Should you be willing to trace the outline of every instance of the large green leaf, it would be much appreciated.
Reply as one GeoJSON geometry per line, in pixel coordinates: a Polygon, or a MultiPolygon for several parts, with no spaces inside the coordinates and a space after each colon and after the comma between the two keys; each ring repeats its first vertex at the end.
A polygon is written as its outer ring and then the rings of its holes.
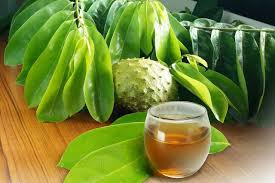
{"type": "Polygon", "coordinates": [[[30,69],[46,47],[53,35],[62,23],[68,19],[73,20],[73,12],[69,11],[62,11],[58,12],[52,16],[50,18],[39,30],[31,39],[28,45],[24,54],[23,62],[23,66],[21,71],[17,78],[17,83],[24,85],[25,81],[25,80],[30,69]]]}
{"type": "Polygon", "coordinates": [[[154,25],[155,29],[155,43],[156,55],[157,59],[168,64],[169,65],[175,62],[180,60],[181,58],[180,46],[177,38],[175,34],[175,33],[170,25],[168,14],[165,7],[159,2],[155,1],[153,3],[157,17],[157,20],[154,25]]]}
{"type": "Polygon", "coordinates": [[[89,182],[112,182],[117,180],[118,182],[131,180],[131,182],[141,182],[147,179],[150,175],[148,170],[148,166],[146,162],[143,141],[143,137],[137,137],[139,138],[130,139],[126,141],[108,146],[92,152],[78,162],[71,170],[65,179],[64,183],[74,183],[85,182],[89,179],[89,182]],[[122,174],[126,172],[128,174],[122,174]]]}
{"type": "MultiPolygon", "coordinates": [[[[244,75],[246,83],[247,93],[248,91],[249,110],[250,116],[256,115],[261,104],[261,99],[264,94],[264,74],[262,69],[263,65],[262,61],[260,57],[260,49],[258,44],[259,38],[259,32],[252,33],[244,31],[237,31],[235,35],[236,51],[237,57],[237,61],[240,65],[242,69],[241,72],[239,71],[240,81],[242,81],[244,75]]],[[[253,29],[251,26],[242,25],[238,27],[240,28],[253,29]]],[[[243,87],[244,91],[246,90],[244,85],[243,87]]]]}
{"type": "Polygon", "coordinates": [[[25,88],[24,92],[25,98],[29,107],[34,107],[38,106],[47,88],[59,59],[60,54],[64,44],[64,37],[66,38],[71,28],[75,28],[74,22],[72,21],[66,21],[61,25],[52,38],[49,43],[47,47],[32,66],[26,79],[25,88]]]}
{"type": "Polygon", "coordinates": [[[78,162],[83,158],[90,153],[98,150],[104,147],[110,146],[110,145],[125,141],[126,140],[142,136],[144,129],[144,122],[138,122],[140,123],[122,124],[111,126],[104,127],[92,130],[85,133],[81,135],[75,139],[69,144],[62,157],[58,165],[63,168],[70,169],[78,162]]]}
{"type": "Polygon", "coordinates": [[[199,98],[211,109],[215,116],[219,121],[223,122],[226,116],[228,108],[228,104],[227,99],[224,93],[216,86],[210,81],[191,65],[185,63],[179,62],[177,63],[172,65],[171,70],[171,72],[177,81],[184,87],[199,98]]]}
{"type": "MultiPolygon", "coordinates": [[[[66,77],[68,70],[68,66],[71,59],[74,53],[73,51],[77,41],[80,37],[78,31],[71,31],[73,32],[69,33],[66,39],[60,56],[54,72],[52,77],[38,107],[37,112],[37,116],[38,120],[43,121],[49,121],[53,122],[58,121],[63,121],[68,117],[68,113],[64,106],[62,95],[65,83],[67,78],[66,77]]],[[[78,102],[74,96],[74,102],[78,102]]],[[[84,46],[83,42],[79,42],[84,46]]]]}
{"type": "MultiPolygon", "coordinates": [[[[70,65],[68,75],[68,79],[64,87],[63,96],[63,100],[65,109],[69,116],[71,116],[75,114],[81,110],[85,105],[84,94],[83,90],[86,73],[86,65],[85,56],[87,52],[88,48],[86,41],[84,37],[82,37],[78,42],[73,56],[70,62],[70,65]]],[[[71,51],[73,50],[72,48],[71,51]]]]}
{"type": "Polygon", "coordinates": [[[207,31],[206,31],[197,27],[210,27],[214,25],[215,23],[215,21],[207,19],[201,18],[203,19],[198,19],[194,21],[193,26],[190,27],[190,34],[192,39],[193,53],[201,57],[207,61],[208,63],[209,68],[212,68],[213,66],[214,54],[214,49],[211,40],[211,32],[207,31]]]}
{"type": "Polygon", "coordinates": [[[139,24],[138,19],[139,11],[138,11],[140,7],[139,3],[132,3],[127,6],[121,15],[112,37],[109,48],[113,63],[115,63],[124,58],[128,58],[139,57],[140,55],[140,40],[138,34],[139,36],[139,24]]]}
{"type": "Polygon", "coordinates": [[[25,22],[16,32],[12,37],[8,43],[8,44],[5,50],[5,64],[8,65],[14,66],[15,65],[22,64],[25,51],[30,41],[35,34],[51,16],[57,12],[62,10],[65,9],[69,9],[72,7],[67,5],[71,3],[68,2],[70,1],[64,0],[57,0],[47,6],[43,8],[38,11],[25,22]]]}
{"type": "Polygon", "coordinates": [[[85,78],[84,89],[84,96],[87,107],[91,115],[95,120],[103,122],[108,120],[113,111],[114,101],[114,88],[112,72],[112,65],[111,58],[109,53],[108,48],[101,34],[97,30],[95,26],[89,26],[87,31],[91,39],[88,39],[90,46],[88,46],[88,53],[86,56],[86,61],[87,73],[85,78]],[[94,53],[92,53],[92,48],[94,44],[94,53]]]}
{"type": "Polygon", "coordinates": [[[239,83],[238,78],[237,71],[236,56],[236,52],[234,34],[236,33],[232,32],[219,30],[219,28],[223,28],[225,29],[230,28],[234,28],[232,25],[223,23],[218,23],[213,26],[213,27],[218,29],[213,29],[211,36],[211,40],[213,45],[214,51],[214,56],[213,69],[218,72],[225,75],[232,80],[237,84],[239,83]]]}
{"type": "Polygon", "coordinates": [[[263,99],[263,102],[262,107],[259,114],[258,119],[261,124],[267,125],[274,124],[275,115],[274,111],[275,103],[274,97],[275,87],[274,79],[275,67],[275,34],[273,33],[263,31],[262,33],[261,31],[260,48],[261,57],[263,64],[264,62],[263,68],[265,73],[264,77],[266,82],[265,85],[265,95],[263,99]]]}

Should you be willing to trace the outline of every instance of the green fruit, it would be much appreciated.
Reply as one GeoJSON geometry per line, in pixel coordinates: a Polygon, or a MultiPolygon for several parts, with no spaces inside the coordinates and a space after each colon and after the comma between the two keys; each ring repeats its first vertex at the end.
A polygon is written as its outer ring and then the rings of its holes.
{"type": "Polygon", "coordinates": [[[147,59],[139,58],[135,59],[131,59],[123,60],[113,65],[113,69],[115,89],[116,103],[117,107],[125,111],[135,112],[140,111],[145,111],[154,105],[164,102],[178,100],[178,89],[177,84],[170,73],[168,68],[162,65],[158,62],[147,59]]]}

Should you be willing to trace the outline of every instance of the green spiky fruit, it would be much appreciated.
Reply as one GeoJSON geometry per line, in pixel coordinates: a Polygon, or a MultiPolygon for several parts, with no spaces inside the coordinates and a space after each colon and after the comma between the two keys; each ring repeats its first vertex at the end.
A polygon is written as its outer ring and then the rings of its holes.
{"type": "Polygon", "coordinates": [[[121,60],[120,62],[113,65],[114,82],[115,86],[116,98],[116,104],[118,108],[127,111],[134,112],[141,111],[145,111],[152,106],[164,102],[178,100],[178,89],[177,84],[170,73],[168,68],[162,65],[158,62],[147,59],[141,59],[133,59],[121,60]]]}

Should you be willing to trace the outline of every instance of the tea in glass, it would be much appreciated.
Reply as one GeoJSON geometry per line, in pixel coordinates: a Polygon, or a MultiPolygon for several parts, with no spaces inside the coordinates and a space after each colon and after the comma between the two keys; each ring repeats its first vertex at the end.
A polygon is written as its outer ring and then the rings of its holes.
{"type": "Polygon", "coordinates": [[[148,113],[145,126],[145,148],[147,156],[152,167],[155,171],[165,176],[173,178],[183,178],[192,175],[200,169],[204,163],[208,155],[211,142],[211,129],[207,113],[205,108],[197,104],[186,102],[169,102],[151,108],[148,113]]]}

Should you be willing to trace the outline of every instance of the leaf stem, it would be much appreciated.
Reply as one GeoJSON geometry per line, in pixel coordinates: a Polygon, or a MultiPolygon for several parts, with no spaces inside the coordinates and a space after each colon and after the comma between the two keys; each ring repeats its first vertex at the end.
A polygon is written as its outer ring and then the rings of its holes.
{"type": "Polygon", "coordinates": [[[217,30],[229,32],[243,31],[246,32],[262,32],[275,33],[275,29],[248,29],[232,28],[224,28],[208,27],[193,26],[189,26],[189,28],[191,27],[193,28],[207,30],[211,31],[213,30],[217,30]]]}

